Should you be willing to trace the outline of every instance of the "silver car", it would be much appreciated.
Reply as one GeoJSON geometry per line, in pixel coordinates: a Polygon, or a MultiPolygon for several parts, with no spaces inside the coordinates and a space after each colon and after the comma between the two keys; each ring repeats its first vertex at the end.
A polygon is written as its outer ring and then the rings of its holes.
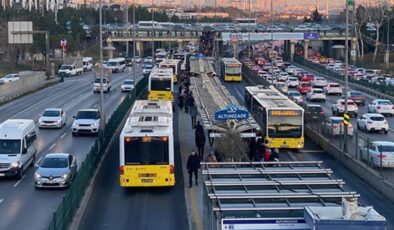
{"type": "Polygon", "coordinates": [[[35,188],[61,188],[68,187],[74,178],[76,174],[77,166],[76,158],[70,154],[66,153],[49,153],[36,165],[37,169],[34,175],[35,183],[35,188]]]}

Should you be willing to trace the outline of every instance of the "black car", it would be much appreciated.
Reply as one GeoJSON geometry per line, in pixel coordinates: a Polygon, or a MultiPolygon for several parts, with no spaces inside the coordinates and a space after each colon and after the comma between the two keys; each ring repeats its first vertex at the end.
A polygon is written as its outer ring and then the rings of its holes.
{"type": "Polygon", "coordinates": [[[308,104],[304,102],[302,102],[301,105],[304,109],[304,117],[305,123],[308,122],[310,122],[323,121],[324,117],[324,112],[321,106],[322,105],[312,104],[308,104]]]}

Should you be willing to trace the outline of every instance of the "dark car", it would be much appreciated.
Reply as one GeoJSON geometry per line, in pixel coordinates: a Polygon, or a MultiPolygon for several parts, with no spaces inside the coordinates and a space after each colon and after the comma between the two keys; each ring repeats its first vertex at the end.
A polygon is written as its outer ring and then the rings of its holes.
{"type": "Polygon", "coordinates": [[[302,102],[301,105],[304,109],[304,117],[305,123],[308,122],[319,121],[323,121],[324,116],[324,112],[321,106],[322,105],[312,104],[308,104],[304,102],[302,102]]]}
{"type": "Polygon", "coordinates": [[[364,106],[366,103],[366,97],[363,93],[356,91],[349,91],[348,94],[348,99],[350,99],[354,101],[357,105],[360,105],[364,106]]]}

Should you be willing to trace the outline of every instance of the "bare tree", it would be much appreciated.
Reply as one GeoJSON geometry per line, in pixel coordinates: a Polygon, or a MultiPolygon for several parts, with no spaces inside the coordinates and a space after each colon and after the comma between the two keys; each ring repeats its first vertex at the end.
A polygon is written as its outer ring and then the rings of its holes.
{"type": "Polygon", "coordinates": [[[355,33],[357,40],[357,45],[358,53],[362,60],[364,57],[364,42],[363,38],[362,29],[365,25],[369,19],[369,12],[364,6],[360,5],[361,6],[358,6],[356,10],[353,10],[353,21],[355,32],[355,33]]]}
{"type": "Polygon", "coordinates": [[[241,138],[240,133],[233,129],[229,129],[225,134],[216,141],[215,146],[216,149],[223,160],[228,161],[243,161],[248,160],[248,153],[247,155],[248,148],[248,144],[241,138]]]}
{"type": "Polygon", "coordinates": [[[389,15],[390,8],[390,4],[385,0],[379,0],[377,3],[376,7],[370,8],[368,9],[371,20],[375,23],[376,31],[375,46],[373,58],[373,59],[374,64],[376,59],[378,48],[380,44],[379,39],[380,41],[380,29],[381,27],[387,19],[389,15]]]}

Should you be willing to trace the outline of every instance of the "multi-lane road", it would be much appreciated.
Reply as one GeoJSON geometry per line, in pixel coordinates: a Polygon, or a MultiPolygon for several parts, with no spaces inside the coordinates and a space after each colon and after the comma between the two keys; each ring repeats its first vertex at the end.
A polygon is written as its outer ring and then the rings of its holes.
{"type": "MultiPolygon", "coordinates": [[[[394,215],[391,208],[394,207],[394,203],[389,201],[381,194],[349,170],[343,165],[337,161],[326,152],[322,150],[319,146],[312,142],[310,139],[306,138],[304,149],[298,152],[289,151],[281,152],[280,159],[282,161],[311,161],[322,160],[324,163],[324,167],[332,169],[335,177],[343,179],[346,183],[345,188],[351,191],[357,191],[361,196],[359,201],[361,205],[368,206],[374,206],[375,209],[388,220],[388,229],[394,229],[394,215]]],[[[228,89],[232,95],[236,97],[240,104],[244,104],[244,87],[249,85],[245,80],[241,83],[228,83],[224,82],[224,84],[228,89]]],[[[331,114],[331,103],[336,100],[337,96],[328,96],[326,103],[320,103],[324,108],[326,114],[331,114]]],[[[385,138],[391,138],[394,142],[394,138],[392,135],[376,134],[368,134],[373,138],[379,140],[379,136],[385,136],[385,138]]],[[[390,127],[394,127],[394,118],[389,118],[390,122],[390,127]]],[[[364,112],[363,107],[359,107],[361,115],[364,112]]],[[[393,170],[388,169],[387,172],[392,173],[393,170]]],[[[353,118],[351,123],[355,122],[353,118]]],[[[372,100],[370,96],[368,100],[372,100]]]]}
{"type": "MultiPolygon", "coordinates": [[[[64,152],[73,154],[77,159],[80,166],[93,144],[96,137],[83,136],[81,137],[72,137],[71,132],[72,116],[76,114],[78,110],[88,108],[99,108],[99,94],[93,94],[92,85],[93,75],[89,73],[78,77],[66,78],[64,82],[44,89],[6,104],[0,107],[0,122],[13,118],[35,119],[36,124],[40,115],[44,109],[49,108],[59,107],[64,109],[67,115],[67,125],[61,129],[42,129],[38,130],[37,137],[38,153],[35,159],[39,159],[49,152],[64,152]]],[[[62,200],[65,190],[38,190],[34,188],[34,168],[29,168],[21,180],[10,179],[0,179],[0,229],[43,229],[47,228],[53,214],[57,209],[62,200]]],[[[126,94],[120,93],[120,86],[126,78],[132,78],[131,71],[127,71],[123,73],[112,74],[112,92],[105,95],[104,104],[106,119],[108,119],[112,113],[120,103],[126,94]]],[[[142,78],[142,70],[138,66],[136,74],[138,80],[142,78]]]]}

